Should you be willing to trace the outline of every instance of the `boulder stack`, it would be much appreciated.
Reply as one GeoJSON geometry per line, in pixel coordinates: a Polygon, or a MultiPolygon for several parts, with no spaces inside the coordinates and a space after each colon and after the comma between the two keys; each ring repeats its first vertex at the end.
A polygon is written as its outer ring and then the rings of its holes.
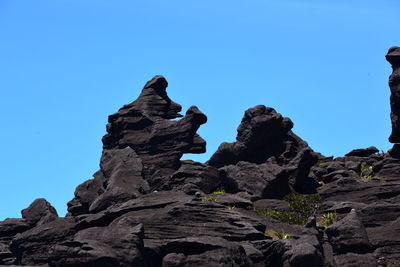
{"type": "MultiPolygon", "coordinates": [[[[400,149],[398,144],[389,153],[381,152],[374,146],[352,150],[343,157],[326,157],[313,151],[308,144],[293,132],[293,122],[272,108],[261,105],[246,110],[238,129],[235,143],[222,143],[206,163],[180,159],[184,153],[204,153],[207,143],[196,133],[199,127],[207,121],[207,117],[195,106],[190,107],[183,116],[179,114],[181,106],[170,99],[166,90],[168,83],[164,77],[156,76],[144,86],[138,99],[123,107],[116,113],[109,116],[99,170],[89,179],[77,187],[73,198],[68,204],[68,214],[61,218],[46,199],[38,199],[22,212],[22,218],[10,218],[0,222],[0,266],[68,267],[79,266],[101,267],[126,266],[152,267],[185,266],[210,266],[335,267],[383,267],[400,265],[400,149]]],[[[389,141],[400,142],[400,88],[399,81],[400,47],[390,48],[387,58],[394,68],[390,78],[393,131],[389,141]]]]}

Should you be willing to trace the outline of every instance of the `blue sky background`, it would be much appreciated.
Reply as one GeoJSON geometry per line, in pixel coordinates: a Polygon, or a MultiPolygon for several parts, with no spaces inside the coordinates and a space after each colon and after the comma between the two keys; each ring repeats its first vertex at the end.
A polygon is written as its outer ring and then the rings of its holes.
{"type": "Polygon", "coordinates": [[[115,112],[123,105],[136,99],[144,83],[156,74],[163,74],[169,82],[168,92],[171,98],[182,105],[185,111],[191,105],[196,105],[209,117],[198,133],[208,142],[206,154],[184,156],[199,161],[206,161],[222,141],[233,141],[244,110],[258,104],[274,107],[277,111],[293,120],[295,133],[307,141],[313,149],[327,155],[341,156],[352,149],[374,145],[385,151],[390,148],[387,138],[390,132],[388,77],[392,71],[384,57],[389,47],[400,44],[400,31],[398,17],[400,5],[399,0],[338,0],[334,1],[312,0],[253,0],[249,1],[225,0],[148,0],[144,1],[66,0],[0,0],[0,143],[0,219],[20,216],[20,210],[28,206],[35,198],[44,197],[56,207],[60,215],[66,214],[66,202],[72,199],[75,187],[92,176],[98,168],[107,116],[115,112]]]}

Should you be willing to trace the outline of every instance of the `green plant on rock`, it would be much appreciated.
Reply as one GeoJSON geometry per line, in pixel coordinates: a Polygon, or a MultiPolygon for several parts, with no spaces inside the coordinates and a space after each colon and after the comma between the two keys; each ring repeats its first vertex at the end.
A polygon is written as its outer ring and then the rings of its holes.
{"type": "Polygon", "coordinates": [[[318,221],[317,224],[318,226],[326,228],[330,225],[338,221],[338,217],[336,211],[332,212],[328,212],[322,215],[318,221]]]}
{"type": "Polygon", "coordinates": [[[278,232],[271,229],[267,229],[264,233],[265,235],[270,237],[274,240],[290,239],[294,239],[294,236],[290,234],[282,232],[278,232]]]}
{"type": "Polygon", "coordinates": [[[310,217],[315,215],[320,206],[322,202],[322,198],[320,195],[316,194],[305,195],[296,193],[292,193],[284,197],[284,200],[288,202],[291,210],[294,212],[298,213],[302,216],[306,218],[306,220],[310,217]]]}
{"type": "Polygon", "coordinates": [[[270,217],[285,223],[292,224],[303,225],[307,222],[308,218],[315,215],[318,209],[322,202],[322,197],[316,194],[314,195],[304,195],[296,193],[292,193],[284,197],[284,200],[288,202],[290,209],[289,211],[278,211],[270,209],[264,209],[256,207],[253,207],[253,210],[262,215],[270,217]]]}
{"type": "Polygon", "coordinates": [[[213,203],[217,202],[216,198],[215,198],[212,196],[204,196],[202,199],[203,202],[215,202],[213,203]]]}
{"type": "Polygon", "coordinates": [[[212,193],[212,194],[217,195],[221,195],[226,193],[227,192],[223,189],[218,189],[213,192],[212,193]]]}
{"type": "Polygon", "coordinates": [[[229,210],[233,210],[237,208],[233,205],[228,204],[227,207],[229,210]]]}
{"type": "Polygon", "coordinates": [[[318,162],[318,167],[322,168],[326,168],[327,167],[327,163],[325,162],[320,162],[319,164],[318,162]]]}
{"type": "Polygon", "coordinates": [[[287,211],[278,211],[269,209],[265,209],[254,207],[253,206],[253,210],[260,214],[260,215],[267,216],[285,223],[292,224],[303,225],[307,222],[307,218],[305,218],[299,214],[295,212],[287,211]]]}
{"type": "Polygon", "coordinates": [[[359,175],[362,181],[365,182],[369,182],[374,178],[372,174],[373,168],[373,166],[363,163],[361,166],[359,175]]]}

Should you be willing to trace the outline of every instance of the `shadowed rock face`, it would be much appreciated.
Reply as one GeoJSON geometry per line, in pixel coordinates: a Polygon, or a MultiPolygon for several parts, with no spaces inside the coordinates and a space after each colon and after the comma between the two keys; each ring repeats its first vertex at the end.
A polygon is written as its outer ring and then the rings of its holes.
{"type": "MultiPolygon", "coordinates": [[[[156,76],[146,84],[137,100],[123,107],[109,118],[107,133],[103,138],[103,151],[100,161],[100,170],[76,188],[75,196],[68,204],[67,217],[58,217],[57,212],[45,199],[38,199],[22,212],[22,218],[11,218],[0,222],[0,266],[40,266],[44,267],[85,266],[95,267],[134,266],[144,267],[163,266],[231,266],[316,267],[350,266],[385,267],[400,260],[400,148],[397,143],[389,153],[379,153],[376,147],[356,149],[339,158],[327,157],[315,152],[300,138],[292,132],[293,123],[272,108],[261,105],[246,110],[238,129],[236,141],[232,143],[222,143],[207,163],[179,159],[185,153],[204,153],[206,143],[195,131],[208,119],[194,106],[190,107],[184,116],[180,115],[181,106],[169,99],[166,90],[168,84],[164,77],[156,76]],[[323,199],[321,203],[306,199],[304,194],[319,194],[323,199]]],[[[390,83],[392,93],[398,89],[398,79],[394,75],[398,68],[398,47],[389,50],[388,59],[394,67],[390,83]]]]}
{"type": "Polygon", "coordinates": [[[390,100],[391,110],[391,115],[390,115],[392,123],[392,132],[388,140],[392,143],[400,143],[400,47],[393,47],[389,49],[389,50],[386,56],[386,60],[392,65],[393,72],[389,78],[389,85],[391,92],[390,100]]]}
{"type": "Polygon", "coordinates": [[[198,107],[193,106],[188,109],[185,116],[181,120],[175,121],[169,120],[180,117],[181,106],[170,99],[167,94],[166,89],[168,84],[165,78],[161,76],[155,76],[153,79],[146,83],[138,99],[131,103],[123,107],[116,113],[109,116],[109,122],[107,125],[107,133],[103,138],[103,149],[120,149],[130,146],[142,159],[144,164],[157,168],[179,168],[180,164],[179,160],[183,153],[205,153],[205,149],[206,143],[196,132],[199,127],[207,121],[207,117],[199,111],[198,107]]]}
{"type": "Polygon", "coordinates": [[[291,131],[293,124],[291,120],[278,113],[272,108],[260,105],[253,108],[246,110],[243,118],[238,128],[237,133],[236,142],[230,143],[222,143],[218,149],[207,163],[212,166],[221,167],[226,165],[235,164],[240,161],[245,161],[255,163],[264,163],[269,158],[274,157],[279,164],[283,164],[287,163],[297,155],[298,151],[308,146],[305,142],[298,137],[291,131]]]}
{"type": "Polygon", "coordinates": [[[107,133],[103,138],[103,153],[101,158],[100,171],[95,174],[93,179],[87,181],[77,188],[74,199],[68,203],[70,213],[75,215],[87,212],[99,211],[117,202],[122,202],[161,188],[173,188],[170,177],[181,167],[180,159],[184,153],[205,153],[206,143],[196,132],[199,127],[207,121],[207,117],[195,106],[190,107],[184,116],[180,115],[181,106],[170,99],[166,91],[168,84],[165,78],[161,76],[156,76],[146,83],[138,99],[129,104],[124,106],[116,113],[109,116],[109,122],[106,127],[107,133]],[[176,118],[182,118],[179,120],[170,120],[176,118]]]}

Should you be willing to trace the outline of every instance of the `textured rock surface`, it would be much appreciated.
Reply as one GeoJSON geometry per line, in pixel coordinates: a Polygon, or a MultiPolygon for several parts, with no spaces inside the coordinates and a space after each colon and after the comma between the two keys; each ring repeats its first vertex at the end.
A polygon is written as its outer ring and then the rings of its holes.
{"type": "MultiPolygon", "coordinates": [[[[291,267],[354,266],[385,267],[400,261],[400,148],[397,144],[387,153],[379,153],[377,148],[356,149],[339,158],[327,157],[315,152],[300,138],[292,132],[293,122],[271,108],[260,105],[247,110],[238,128],[236,142],[222,143],[207,163],[179,159],[185,153],[201,153],[205,151],[205,141],[195,132],[207,119],[196,106],[190,107],[184,116],[180,115],[181,106],[169,99],[166,90],[167,82],[163,76],[155,76],[143,89],[138,99],[109,117],[106,134],[103,138],[103,151],[100,161],[100,170],[76,188],[75,196],[68,204],[68,215],[60,219],[54,209],[45,199],[38,199],[22,212],[22,218],[11,218],[0,222],[0,266],[47,266],[51,267],[74,266],[251,266],[291,267]]],[[[387,59],[395,66],[390,83],[392,94],[398,89],[397,69],[398,63],[398,48],[390,49],[387,59]]],[[[397,128],[397,115],[391,115],[397,128]]]]}
{"type": "Polygon", "coordinates": [[[391,92],[390,101],[391,109],[391,113],[390,115],[392,123],[392,132],[388,140],[393,143],[400,143],[400,47],[393,47],[389,49],[389,50],[386,56],[387,61],[392,65],[393,72],[389,78],[389,85],[391,92]]]}

